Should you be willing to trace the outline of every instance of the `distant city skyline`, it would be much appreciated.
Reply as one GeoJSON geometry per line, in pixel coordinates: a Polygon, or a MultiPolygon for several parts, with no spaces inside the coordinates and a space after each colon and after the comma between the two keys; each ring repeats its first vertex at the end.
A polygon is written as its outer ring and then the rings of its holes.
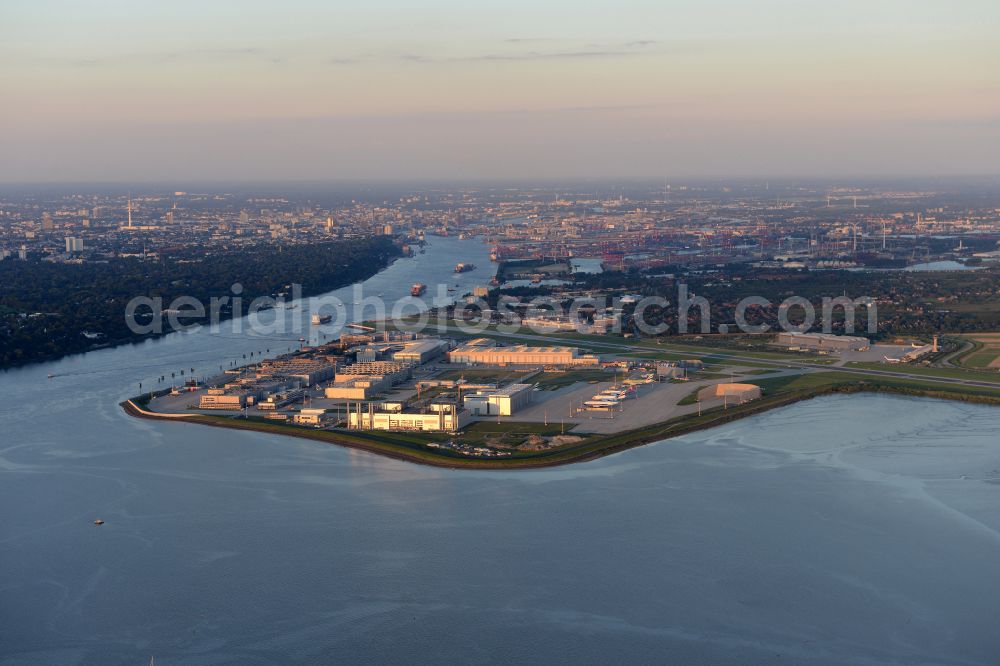
{"type": "Polygon", "coordinates": [[[0,182],[384,179],[443,179],[926,176],[1000,173],[1000,43],[996,38],[1000,5],[989,1],[755,2],[502,3],[328,3],[299,0],[278,5],[264,2],[69,2],[12,0],[0,6],[0,182]]]}

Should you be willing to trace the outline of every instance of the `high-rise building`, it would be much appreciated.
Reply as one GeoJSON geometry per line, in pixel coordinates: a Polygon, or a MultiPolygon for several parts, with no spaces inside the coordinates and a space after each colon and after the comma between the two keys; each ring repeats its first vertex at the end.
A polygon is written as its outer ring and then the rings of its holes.
{"type": "Polygon", "coordinates": [[[84,249],[84,242],[83,238],[67,237],[65,239],[65,247],[67,253],[82,252],[84,249]]]}
{"type": "Polygon", "coordinates": [[[42,230],[52,230],[54,227],[54,225],[51,214],[45,211],[42,216],[42,230]]]}

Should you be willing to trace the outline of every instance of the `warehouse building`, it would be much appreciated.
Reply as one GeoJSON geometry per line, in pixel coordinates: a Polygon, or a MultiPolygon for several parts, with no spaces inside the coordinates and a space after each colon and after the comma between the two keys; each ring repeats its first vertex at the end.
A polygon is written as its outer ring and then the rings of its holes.
{"type": "Polygon", "coordinates": [[[469,343],[447,353],[448,362],[475,365],[493,365],[498,366],[517,365],[540,366],[558,365],[599,366],[599,360],[595,355],[581,355],[579,348],[562,346],[542,347],[520,345],[505,347],[491,347],[469,343]]]}
{"type": "Polygon", "coordinates": [[[656,375],[658,380],[663,381],[671,379],[681,379],[686,377],[687,373],[686,369],[678,363],[670,362],[656,362],[656,375]]]}
{"type": "Polygon", "coordinates": [[[199,403],[199,409],[234,410],[241,410],[247,403],[248,394],[245,392],[236,392],[238,393],[220,394],[208,394],[201,396],[199,403]]]}
{"type": "Polygon", "coordinates": [[[403,382],[410,378],[412,374],[412,366],[408,363],[403,363],[395,361],[375,361],[369,362],[356,363],[346,367],[336,373],[335,382],[339,382],[371,376],[378,376],[387,380],[393,385],[403,382]]]}
{"type": "Polygon", "coordinates": [[[301,401],[306,393],[303,389],[292,389],[290,390],[277,392],[269,395],[257,403],[258,409],[265,410],[277,410],[294,402],[301,401]]]}
{"type": "Polygon", "coordinates": [[[618,323],[616,317],[604,316],[595,316],[592,322],[585,318],[568,316],[560,314],[530,314],[524,316],[521,321],[521,325],[537,332],[554,332],[558,331],[575,332],[586,334],[605,334],[618,323]]]}
{"type": "Polygon", "coordinates": [[[484,416],[491,415],[510,416],[527,406],[531,401],[533,385],[525,384],[513,384],[499,389],[479,390],[463,397],[463,403],[466,409],[474,416],[484,416]]]}
{"type": "Polygon", "coordinates": [[[435,339],[422,339],[414,341],[403,343],[403,349],[395,352],[392,356],[393,361],[417,365],[425,363],[442,355],[447,348],[447,344],[443,340],[435,339]]]}
{"type": "Polygon", "coordinates": [[[521,326],[530,328],[535,331],[542,332],[569,331],[575,331],[586,323],[578,319],[574,319],[566,315],[549,313],[551,314],[537,314],[525,315],[521,320],[521,326]]]}
{"type": "Polygon", "coordinates": [[[298,424],[309,425],[321,425],[326,418],[326,410],[321,408],[305,408],[293,415],[293,421],[298,424]]]}
{"type": "Polygon", "coordinates": [[[360,363],[366,363],[375,362],[384,359],[385,350],[375,347],[367,347],[356,352],[356,361],[360,363]]]}
{"type": "Polygon", "coordinates": [[[319,382],[328,380],[334,377],[338,365],[334,362],[304,357],[298,358],[287,358],[261,362],[257,370],[257,377],[261,379],[273,377],[279,377],[298,380],[303,386],[311,386],[319,382]]]}
{"type": "Polygon", "coordinates": [[[350,428],[359,429],[399,431],[452,431],[460,429],[471,421],[469,413],[465,411],[445,410],[429,413],[407,413],[396,411],[378,411],[361,409],[361,411],[351,411],[348,422],[350,428]]]}
{"type": "Polygon", "coordinates": [[[389,391],[393,384],[383,376],[376,375],[354,377],[335,382],[324,389],[325,398],[332,399],[355,400],[366,400],[382,392],[389,391]]]}
{"type": "Polygon", "coordinates": [[[774,344],[786,347],[812,351],[864,351],[868,349],[870,344],[868,339],[860,336],[843,336],[819,333],[807,333],[783,332],[778,334],[774,344]]]}

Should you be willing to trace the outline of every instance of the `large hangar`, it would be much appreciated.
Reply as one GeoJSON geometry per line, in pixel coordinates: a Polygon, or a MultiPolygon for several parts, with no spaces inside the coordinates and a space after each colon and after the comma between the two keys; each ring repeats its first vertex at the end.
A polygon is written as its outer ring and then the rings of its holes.
{"type": "Polygon", "coordinates": [[[781,332],[777,335],[774,344],[787,347],[816,351],[863,351],[869,349],[870,343],[867,338],[859,336],[850,336],[816,333],[781,332]]]}
{"type": "Polygon", "coordinates": [[[758,386],[753,384],[737,383],[721,383],[708,386],[700,390],[698,394],[698,399],[703,402],[720,399],[726,400],[730,400],[736,403],[743,403],[762,397],[762,389],[758,386]]]}

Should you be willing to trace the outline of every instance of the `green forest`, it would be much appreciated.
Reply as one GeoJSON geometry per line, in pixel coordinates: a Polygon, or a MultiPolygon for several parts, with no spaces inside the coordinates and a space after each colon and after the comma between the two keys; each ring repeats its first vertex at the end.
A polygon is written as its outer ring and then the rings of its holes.
{"type": "MultiPolygon", "coordinates": [[[[10,259],[0,261],[0,368],[54,358],[68,354],[142,339],[128,328],[125,317],[126,304],[136,296],[162,297],[164,309],[177,296],[191,296],[207,304],[212,297],[231,296],[233,283],[243,284],[241,316],[255,297],[275,295],[294,282],[302,286],[303,297],[322,293],[371,276],[401,254],[399,249],[387,236],[282,247],[262,246],[207,255],[196,248],[172,252],[170,256],[151,261],[132,257],[76,264],[10,259]]],[[[233,314],[224,308],[224,319],[233,314]]]]}

